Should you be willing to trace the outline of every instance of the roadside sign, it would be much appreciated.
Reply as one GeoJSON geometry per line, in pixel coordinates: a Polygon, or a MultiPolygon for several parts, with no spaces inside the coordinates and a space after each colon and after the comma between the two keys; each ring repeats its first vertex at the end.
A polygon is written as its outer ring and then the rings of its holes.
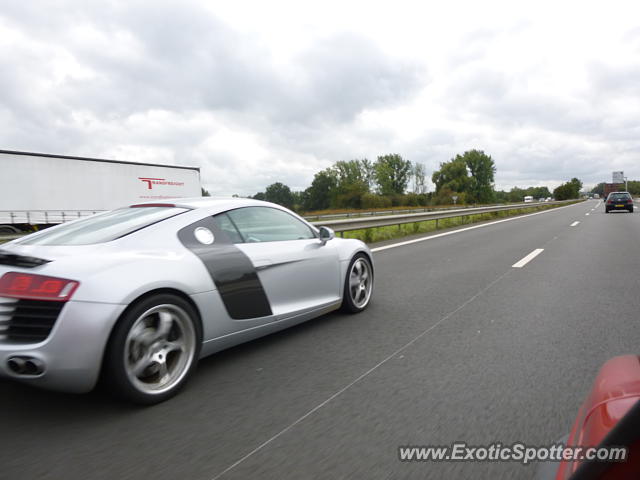
{"type": "Polygon", "coordinates": [[[614,171],[612,175],[612,183],[624,183],[624,172],[622,171],[614,171]]]}

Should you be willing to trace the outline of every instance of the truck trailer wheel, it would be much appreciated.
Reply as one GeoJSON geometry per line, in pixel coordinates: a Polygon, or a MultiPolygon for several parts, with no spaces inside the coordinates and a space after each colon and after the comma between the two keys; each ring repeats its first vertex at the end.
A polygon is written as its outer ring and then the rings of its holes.
{"type": "Polygon", "coordinates": [[[0,235],[11,235],[19,233],[19,230],[14,227],[10,225],[0,225],[0,235]]]}

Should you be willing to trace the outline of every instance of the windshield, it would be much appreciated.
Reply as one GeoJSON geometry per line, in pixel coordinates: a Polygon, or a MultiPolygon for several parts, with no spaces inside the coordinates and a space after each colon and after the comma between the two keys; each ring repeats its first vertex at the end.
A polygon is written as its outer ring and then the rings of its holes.
{"type": "Polygon", "coordinates": [[[120,209],[100,214],[71,223],[62,225],[24,238],[14,243],[23,245],[84,245],[108,242],[131,233],[135,231],[184,212],[189,209],[163,206],[161,207],[133,207],[120,209]]]}
{"type": "Polygon", "coordinates": [[[626,200],[630,198],[630,195],[627,193],[613,193],[610,195],[610,199],[613,200],[626,200]]]}

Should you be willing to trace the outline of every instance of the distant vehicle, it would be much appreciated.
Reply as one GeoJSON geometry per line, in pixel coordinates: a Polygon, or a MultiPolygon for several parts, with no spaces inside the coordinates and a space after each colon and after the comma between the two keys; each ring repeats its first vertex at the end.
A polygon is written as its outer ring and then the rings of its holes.
{"type": "Polygon", "coordinates": [[[631,195],[627,192],[611,192],[608,196],[605,202],[605,212],[608,213],[613,210],[626,210],[633,214],[634,207],[633,200],[631,195]]]}
{"type": "Polygon", "coordinates": [[[530,203],[533,202],[533,196],[525,196],[524,198],[524,202],[526,203],[530,203]]]}
{"type": "Polygon", "coordinates": [[[599,199],[600,197],[600,195],[596,193],[593,195],[594,200],[595,199],[599,199]]]}
{"type": "Polygon", "coordinates": [[[36,386],[72,392],[89,392],[100,377],[112,392],[136,403],[149,404],[160,402],[175,394],[191,374],[199,358],[322,315],[339,308],[351,313],[361,312],[369,305],[374,281],[373,261],[368,247],[360,240],[339,238],[327,227],[317,228],[280,205],[248,199],[213,199],[204,197],[169,203],[141,203],[55,226],[0,246],[0,376],[36,386]]]}
{"type": "Polygon", "coordinates": [[[553,200],[552,197],[547,197],[545,201],[548,202],[552,201],[553,200]]]}
{"type": "Polygon", "coordinates": [[[67,222],[103,211],[111,210],[132,204],[148,201],[165,201],[169,199],[201,196],[200,172],[198,167],[144,163],[0,150],[0,234],[12,234],[67,222]]]}
{"type": "Polygon", "coordinates": [[[542,197],[538,199],[538,202],[544,202],[546,201],[544,197],[542,197]]]}

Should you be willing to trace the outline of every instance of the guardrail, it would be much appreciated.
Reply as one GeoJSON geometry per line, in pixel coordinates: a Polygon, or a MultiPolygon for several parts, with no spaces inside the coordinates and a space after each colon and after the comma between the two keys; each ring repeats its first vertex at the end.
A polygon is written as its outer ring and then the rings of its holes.
{"type": "Polygon", "coordinates": [[[102,210],[15,210],[11,211],[0,210],[0,224],[56,224],[63,223],[104,211],[102,210]]]}
{"type": "MultiPolygon", "coordinates": [[[[436,220],[436,230],[438,227],[438,220],[450,218],[463,217],[480,214],[548,206],[557,206],[579,202],[584,200],[567,200],[565,201],[539,202],[513,205],[500,205],[485,207],[470,207],[458,209],[451,209],[436,211],[427,211],[419,213],[413,213],[398,215],[390,215],[372,216],[367,218],[357,217],[348,219],[310,222],[316,226],[326,226],[331,228],[342,236],[344,232],[349,231],[414,223],[432,220],[436,220]]],[[[0,236],[0,242],[10,240],[21,237],[21,233],[16,235],[4,235],[0,236]]]]}
{"type": "MultiPolygon", "coordinates": [[[[409,208],[382,210],[370,211],[354,211],[342,213],[318,215],[303,215],[305,219],[311,222],[326,219],[331,219],[352,218],[399,214],[401,215],[413,213],[436,211],[446,211],[458,209],[480,208],[481,207],[467,205],[465,206],[448,206],[409,208]]],[[[519,205],[525,205],[524,201],[515,203],[505,203],[486,205],[482,207],[496,206],[519,205]]],[[[552,202],[543,202],[547,204],[552,202]]],[[[529,205],[530,203],[525,204],[529,205]]]]}
{"type": "MultiPolygon", "coordinates": [[[[5,224],[56,224],[63,223],[104,211],[103,210],[0,210],[0,225],[5,224]]],[[[353,218],[396,215],[404,215],[412,213],[420,213],[438,211],[450,211],[458,209],[462,209],[479,208],[474,206],[446,207],[423,207],[407,209],[373,210],[375,211],[357,211],[342,213],[319,215],[305,215],[304,218],[309,221],[320,221],[334,219],[353,218]]],[[[525,205],[524,203],[515,203],[513,204],[495,204],[490,206],[525,205]]]]}
{"type": "Polygon", "coordinates": [[[465,217],[480,214],[514,210],[519,210],[538,207],[563,205],[576,202],[576,200],[569,200],[565,201],[541,202],[534,202],[516,205],[505,205],[485,207],[475,207],[451,210],[439,211],[432,211],[400,215],[393,215],[379,216],[371,218],[354,218],[339,220],[332,220],[324,222],[311,222],[317,226],[323,225],[331,228],[336,232],[342,234],[347,231],[399,225],[434,220],[436,221],[436,228],[438,228],[438,220],[459,217],[465,217]]]}

